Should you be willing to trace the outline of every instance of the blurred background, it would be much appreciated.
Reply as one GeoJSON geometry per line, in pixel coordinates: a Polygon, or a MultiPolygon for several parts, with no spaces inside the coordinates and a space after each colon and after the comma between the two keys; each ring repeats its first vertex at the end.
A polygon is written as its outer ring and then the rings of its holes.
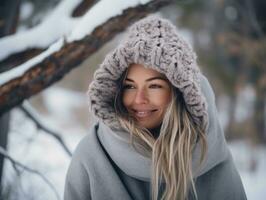
{"type": "MultiPolygon", "coordinates": [[[[198,56],[198,61],[202,72],[206,75],[214,89],[219,116],[227,140],[244,185],[249,200],[264,200],[266,195],[266,63],[266,39],[265,35],[266,27],[266,0],[177,0],[162,8],[155,13],[172,21],[178,28],[180,33],[194,48],[198,56]]],[[[11,160],[1,158],[1,199],[37,200],[44,199],[62,199],[65,176],[71,157],[61,143],[31,119],[21,107],[16,107],[1,116],[0,132],[1,144],[14,159],[38,173],[31,172],[25,168],[12,164],[11,160]]],[[[86,92],[95,70],[103,60],[106,54],[117,45],[124,33],[119,33],[76,68],[69,73],[62,79],[29,99],[23,104],[32,108],[40,121],[53,132],[59,136],[72,153],[77,144],[86,133],[93,120],[88,109],[86,92]]],[[[15,17],[17,22],[8,28],[9,32],[0,29],[0,41],[6,39],[9,35],[26,33],[33,29],[52,16],[53,12],[64,0],[29,0],[7,1],[0,0],[1,17],[0,24],[1,29],[4,20],[10,20],[15,17]]],[[[0,59],[0,79],[2,73],[11,69],[43,51],[44,48],[38,48],[29,46],[26,51],[15,55],[18,59],[11,56],[0,59]]],[[[34,35],[39,42],[45,39],[45,34],[53,34],[59,30],[49,27],[44,34],[34,35]]],[[[72,10],[73,17],[80,18],[85,12],[85,11],[72,10]]],[[[84,6],[91,1],[84,1],[84,6]]],[[[21,39],[20,44],[26,41],[21,39]]],[[[95,4],[100,1],[94,1],[95,4]]]]}

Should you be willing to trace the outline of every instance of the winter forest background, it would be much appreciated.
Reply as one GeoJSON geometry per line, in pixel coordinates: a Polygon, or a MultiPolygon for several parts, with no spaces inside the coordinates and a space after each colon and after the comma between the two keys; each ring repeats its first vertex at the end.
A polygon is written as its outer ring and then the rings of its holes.
{"type": "Polygon", "coordinates": [[[0,195],[1,200],[53,200],[62,199],[65,175],[72,153],[80,139],[85,135],[93,120],[88,110],[86,92],[94,71],[99,65],[108,51],[115,47],[123,36],[123,32],[129,24],[151,13],[163,16],[176,24],[182,36],[191,43],[197,53],[202,72],[208,77],[215,91],[220,120],[223,126],[226,137],[241,177],[249,200],[265,200],[266,192],[266,55],[266,1],[260,0],[120,0],[0,0],[0,7],[0,195]]]}

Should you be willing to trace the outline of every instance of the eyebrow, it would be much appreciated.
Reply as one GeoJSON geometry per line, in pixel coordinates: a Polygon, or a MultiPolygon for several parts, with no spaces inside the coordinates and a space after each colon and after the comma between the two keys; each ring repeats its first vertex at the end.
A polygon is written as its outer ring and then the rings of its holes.
{"type": "MultiPolygon", "coordinates": [[[[144,80],[147,82],[157,79],[165,81],[167,81],[167,79],[162,77],[151,77],[151,78],[144,80]]],[[[126,78],[125,81],[133,82],[135,81],[129,78],[126,78]]]]}

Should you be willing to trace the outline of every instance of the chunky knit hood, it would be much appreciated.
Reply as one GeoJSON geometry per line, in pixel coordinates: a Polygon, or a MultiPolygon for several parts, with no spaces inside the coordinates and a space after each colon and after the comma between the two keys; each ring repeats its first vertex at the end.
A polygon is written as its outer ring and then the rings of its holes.
{"type": "Polygon", "coordinates": [[[170,21],[157,17],[152,16],[142,19],[131,26],[125,39],[117,48],[107,55],[105,59],[95,73],[93,82],[90,84],[88,93],[90,106],[92,112],[107,125],[112,128],[119,128],[119,124],[115,114],[114,105],[114,100],[118,87],[117,82],[125,70],[133,63],[140,64],[164,74],[172,84],[182,92],[188,110],[191,114],[195,122],[205,130],[208,124],[207,106],[205,98],[201,91],[200,84],[200,72],[196,60],[196,56],[194,52],[187,42],[179,36],[175,26],[170,21]]]}

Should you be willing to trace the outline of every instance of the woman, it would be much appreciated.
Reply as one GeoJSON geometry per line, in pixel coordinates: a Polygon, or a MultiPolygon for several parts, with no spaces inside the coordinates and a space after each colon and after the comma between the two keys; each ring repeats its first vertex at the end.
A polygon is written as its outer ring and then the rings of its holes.
{"type": "Polygon", "coordinates": [[[171,200],[176,199],[183,200],[187,199],[210,200],[242,200],[246,198],[242,184],[225,141],[223,131],[219,123],[215,103],[214,94],[207,80],[201,73],[197,65],[195,54],[189,45],[179,36],[175,27],[167,20],[152,16],[141,20],[131,26],[126,39],[114,51],[107,55],[103,63],[95,73],[93,81],[90,85],[88,93],[91,110],[99,120],[91,129],[88,135],[81,141],[76,150],[70,165],[66,179],[64,200],[97,200],[164,199],[171,200]]]}

